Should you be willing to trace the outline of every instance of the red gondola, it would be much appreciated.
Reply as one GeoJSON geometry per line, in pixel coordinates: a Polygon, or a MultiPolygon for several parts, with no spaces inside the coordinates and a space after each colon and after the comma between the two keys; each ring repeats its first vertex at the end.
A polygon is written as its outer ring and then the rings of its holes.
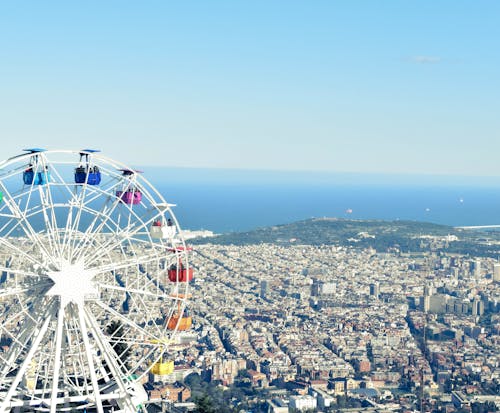
{"type": "Polygon", "coordinates": [[[177,267],[174,263],[168,270],[169,281],[174,282],[189,282],[193,280],[194,276],[194,271],[192,267],[186,269],[179,259],[179,264],[177,267]]]}
{"type": "Polygon", "coordinates": [[[168,251],[176,253],[175,252],[191,251],[194,249],[190,246],[175,246],[177,247],[173,247],[167,248],[168,251]]]}

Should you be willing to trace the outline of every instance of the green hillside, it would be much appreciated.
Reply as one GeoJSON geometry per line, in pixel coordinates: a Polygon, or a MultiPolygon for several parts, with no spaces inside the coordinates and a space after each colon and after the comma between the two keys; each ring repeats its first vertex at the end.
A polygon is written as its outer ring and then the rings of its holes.
{"type": "Polygon", "coordinates": [[[286,245],[298,244],[307,245],[331,245],[354,246],[362,248],[373,248],[380,252],[394,249],[404,252],[442,251],[481,256],[490,256],[497,257],[500,253],[500,232],[483,232],[459,229],[449,226],[423,222],[407,221],[356,220],[329,218],[316,218],[298,222],[256,229],[251,231],[222,234],[212,238],[195,240],[191,243],[210,243],[224,245],[245,245],[267,243],[286,245]]]}

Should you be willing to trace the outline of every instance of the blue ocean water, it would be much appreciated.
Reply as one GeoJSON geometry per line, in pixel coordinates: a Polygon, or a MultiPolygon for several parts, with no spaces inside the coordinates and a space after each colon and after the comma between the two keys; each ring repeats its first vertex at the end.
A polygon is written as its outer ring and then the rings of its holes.
{"type": "Polygon", "coordinates": [[[424,221],[455,226],[500,224],[500,185],[495,178],[483,178],[396,176],[345,174],[250,172],[212,171],[208,173],[201,170],[177,170],[163,171],[148,178],[169,202],[178,204],[174,211],[184,229],[207,229],[218,233],[247,230],[270,225],[282,224],[315,217],[334,217],[358,219],[409,220],[424,221]]]}
{"type": "Polygon", "coordinates": [[[140,167],[144,170],[144,175],[162,194],[168,202],[177,204],[174,210],[182,228],[194,230],[205,229],[218,233],[249,230],[265,226],[283,224],[315,217],[331,217],[361,219],[406,220],[423,221],[455,226],[500,224],[500,177],[462,177],[305,172],[250,171],[238,170],[140,167]]]}

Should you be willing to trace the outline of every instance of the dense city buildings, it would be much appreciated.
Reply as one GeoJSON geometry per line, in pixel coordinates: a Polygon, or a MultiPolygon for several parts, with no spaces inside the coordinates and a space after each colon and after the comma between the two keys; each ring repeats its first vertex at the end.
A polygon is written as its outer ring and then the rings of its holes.
{"type": "Polygon", "coordinates": [[[496,279],[499,267],[495,259],[430,253],[404,254],[396,250],[379,254],[375,250],[332,246],[292,245],[286,246],[266,244],[244,246],[198,245],[193,257],[198,276],[193,286],[192,310],[196,314],[194,328],[199,337],[198,344],[189,350],[193,368],[206,378],[226,386],[240,382],[241,370],[245,370],[252,387],[266,391],[269,411],[338,409],[340,403],[397,411],[416,410],[453,411],[457,409],[457,395],[463,395],[460,409],[478,403],[499,403],[500,351],[500,284],[496,279]]]}

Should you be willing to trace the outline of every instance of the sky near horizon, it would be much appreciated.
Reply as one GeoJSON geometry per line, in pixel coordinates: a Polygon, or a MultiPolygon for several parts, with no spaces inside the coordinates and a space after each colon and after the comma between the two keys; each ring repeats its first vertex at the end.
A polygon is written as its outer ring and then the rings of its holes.
{"type": "Polygon", "coordinates": [[[12,156],[25,147],[68,148],[98,147],[109,156],[129,164],[193,167],[397,173],[500,176],[500,1],[431,0],[217,1],[112,1],[75,2],[0,2],[0,160],[12,156]]]}

